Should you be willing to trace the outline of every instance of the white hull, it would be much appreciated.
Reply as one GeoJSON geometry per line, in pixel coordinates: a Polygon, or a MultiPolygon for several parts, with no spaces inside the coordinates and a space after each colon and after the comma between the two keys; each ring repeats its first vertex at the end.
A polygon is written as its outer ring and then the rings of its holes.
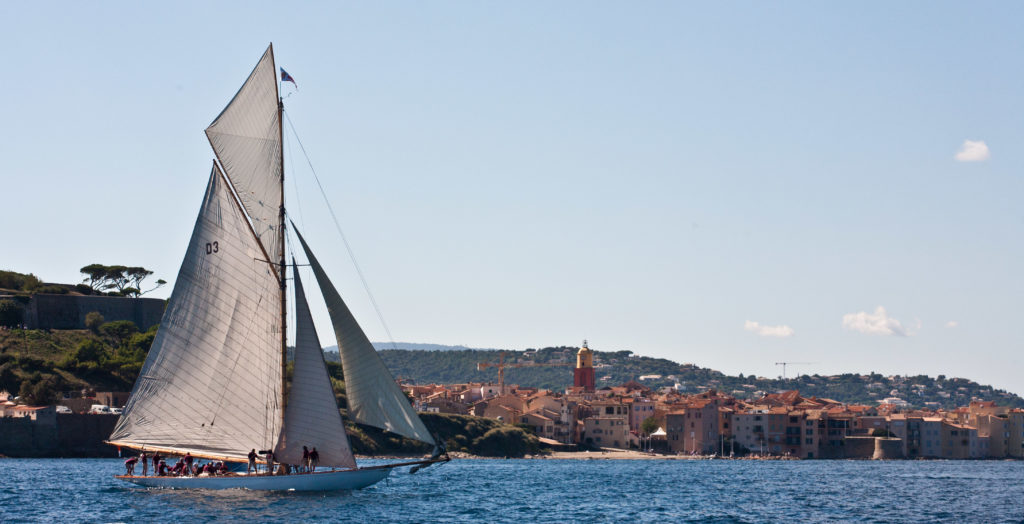
{"type": "Polygon", "coordinates": [[[239,489],[289,491],[328,491],[361,489],[377,483],[388,476],[392,468],[388,467],[376,467],[364,469],[285,475],[245,475],[214,477],[118,476],[116,478],[142,486],[151,487],[179,489],[239,489]]]}

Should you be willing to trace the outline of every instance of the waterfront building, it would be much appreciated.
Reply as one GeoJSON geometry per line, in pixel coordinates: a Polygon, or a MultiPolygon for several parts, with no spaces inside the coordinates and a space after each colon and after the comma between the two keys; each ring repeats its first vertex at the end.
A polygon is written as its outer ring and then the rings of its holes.
{"type": "Polygon", "coordinates": [[[1014,409],[1007,412],[1007,426],[1006,430],[1008,434],[1007,443],[1007,456],[1017,458],[1024,458],[1024,410],[1018,409],[1014,409]]]}

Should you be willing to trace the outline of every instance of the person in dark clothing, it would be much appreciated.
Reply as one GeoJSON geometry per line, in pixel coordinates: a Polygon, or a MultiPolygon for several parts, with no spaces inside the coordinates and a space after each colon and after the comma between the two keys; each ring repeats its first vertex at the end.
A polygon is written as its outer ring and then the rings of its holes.
{"type": "Polygon", "coordinates": [[[312,447],[314,448],[310,451],[309,458],[309,469],[310,473],[315,472],[315,468],[317,467],[319,459],[319,454],[316,447],[312,447]]]}
{"type": "Polygon", "coordinates": [[[193,458],[189,452],[186,452],[185,456],[183,458],[184,463],[186,470],[190,472],[192,468],[193,458]]]}
{"type": "Polygon", "coordinates": [[[310,453],[307,446],[303,446],[302,465],[302,471],[309,472],[310,470],[310,453]]]}
{"type": "Polygon", "coordinates": [[[248,461],[247,474],[250,474],[254,472],[258,474],[258,469],[256,461],[257,457],[256,449],[255,451],[254,447],[248,454],[248,461]]]}
{"type": "Polygon", "coordinates": [[[168,467],[165,461],[161,460],[158,465],[156,469],[156,471],[159,476],[167,476],[168,471],[168,467]]]}
{"type": "Polygon", "coordinates": [[[160,462],[161,462],[163,457],[160,455],[159,451],[158,451],[154,453],[152,457],[154,472],[156,475],[160,462]]]}
{"type": "Polygon", "coordinates": [[[272,450],[261,450],[260,453],[265,454],[266,458],[267,469],[266,470],[267,474],[274,474],[274,455],[272,450]]]}

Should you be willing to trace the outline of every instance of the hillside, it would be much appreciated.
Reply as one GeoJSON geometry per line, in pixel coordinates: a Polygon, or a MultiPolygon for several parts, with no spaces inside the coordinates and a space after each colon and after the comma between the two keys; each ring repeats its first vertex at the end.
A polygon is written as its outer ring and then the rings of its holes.
{"type": "Polygon", "coordinates": [[[31,403],[42,404],[52,403],[61,392],[91,389],[102,391],[130,391],[155,335],[156,327],[140,333],[132,322],[116,321],[99,325],[95,332],[87,330],[36,330],[0,329],[0,390],[6,390],[14,394],[29,397],[31,403]]]}
{"type": "MultiPolygon", "coordinates": [[[[1015,394],[976,383],[965,378],[914,376],[883,376],[879,374],[803,375],[786,380],[749,376],[728,376],[714,370],[668,360],[634,355],[628,351],[607,352],[595,351],[596,376],[599,387],[637,380],[653,388],[677,385],[682,392],[695,393],[712,388],[740,398],[755,398],[764,392],[797,389],[804,395],[828,398],[847,403],[875,404],[886,397],[897,396],[916,406],[951,408],[964,405],[974,399],[995,401],[1001,405],[1024,408],[1024,400],[1015,394]]],[[[155,329],[139,333],[130,322],[106,322],[94,330],[0,330],[0,388],[16,394],[26,393],[45,401],[62,391],[75,391],[83,388],[124,391],[131,388],[155,334],[155,329]]],[[[477,371],[478,362],[497,362],[500,352],[496,350],[467,349],[454,351],[400,350],[380,350],[381,356],[395,377],[425,383],[497,382],[497,371],[493,368],[477,371]]],[[[538,350],[506,351],[506,363],[560,363],[559,367],[527,367],[506,369],[507,383],[559,391],[571,385],[575,347],[551,347],[538,350]]],[[[325,352],[326,359],[338,362],[337,352],[325,352]]]]}
{"type": "MultiPolygon", "coordinates": [[[[696,393],[712,388],[740,398],[755,398],[763,392],[798,389],[802,395],[829,398],[842,402],[873,405],[890,396],[898,396],[917,408],[923,406],[950,408],[965,405],[974,399],[995,401],[1000,405],[1024,408],[1024,399],[1015,394],[980,384],[964,378],[916,376],[883,376],[879,374],[803,375],[785,380],[750,376],[729,376],[717,371],[688,364],[681,364],[665,359],[637,356],[628,351],[608,352],[595,351],[595,364],[598,387],[622,384],[630,380],[637,380],[652,388],[679,385],[681,392],[696,393]]],[[[379,353],[395,376],[421,383],[497,382],[497,371],[493,368],[477,371],[477,362],[498,362],[499,351],[477,350],[435,352],[431,351],[385,350],[379,353]]],[[[523,386],[562,390],[573,383],[571,367],[524,367],[505,370],[506,382],[523,386]]],[[[572,362],[576,348],[566,347],[552,347],[539,350],[506,351],[506,362],[572,362]]]]}
{"type": "MultiPolygon", "coordinates": [[[[379,350],[400,349],[434,351],[458,351],[475,349],[484,350],[492,350],[497,351],[497,348],[472,348],[460,345],[448,345],[424,343],[396,342],[371,342],[375,349],[379,350]]],[[[334,345],[323,348],[326,353],[332,352],[337,353],[338,347],[334,345]]]]}

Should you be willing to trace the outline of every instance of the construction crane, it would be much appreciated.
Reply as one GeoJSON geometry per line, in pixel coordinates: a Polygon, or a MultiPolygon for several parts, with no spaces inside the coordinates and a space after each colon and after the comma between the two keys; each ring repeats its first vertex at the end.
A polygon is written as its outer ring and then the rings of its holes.
{"type": "Polygon", "coordinates": [[[782,365],[782,379],[786,381],[786,365],[804,365],[817,364],[814,362],[776,362],[775,365],[777,366],[782,365]]]}
{"type": "Polygon", "coordinates": [[[478,372],[490,367],[496,367],[498,371],[499,391],[503,394],[505,393],[504,386],[504,372],[506,368],[541,367],[572,366],[574,363],[539,363],[535,362],[505,363],[505,351],[499,353],[499,362],[479,362],[477,366],[478,372]]]}

